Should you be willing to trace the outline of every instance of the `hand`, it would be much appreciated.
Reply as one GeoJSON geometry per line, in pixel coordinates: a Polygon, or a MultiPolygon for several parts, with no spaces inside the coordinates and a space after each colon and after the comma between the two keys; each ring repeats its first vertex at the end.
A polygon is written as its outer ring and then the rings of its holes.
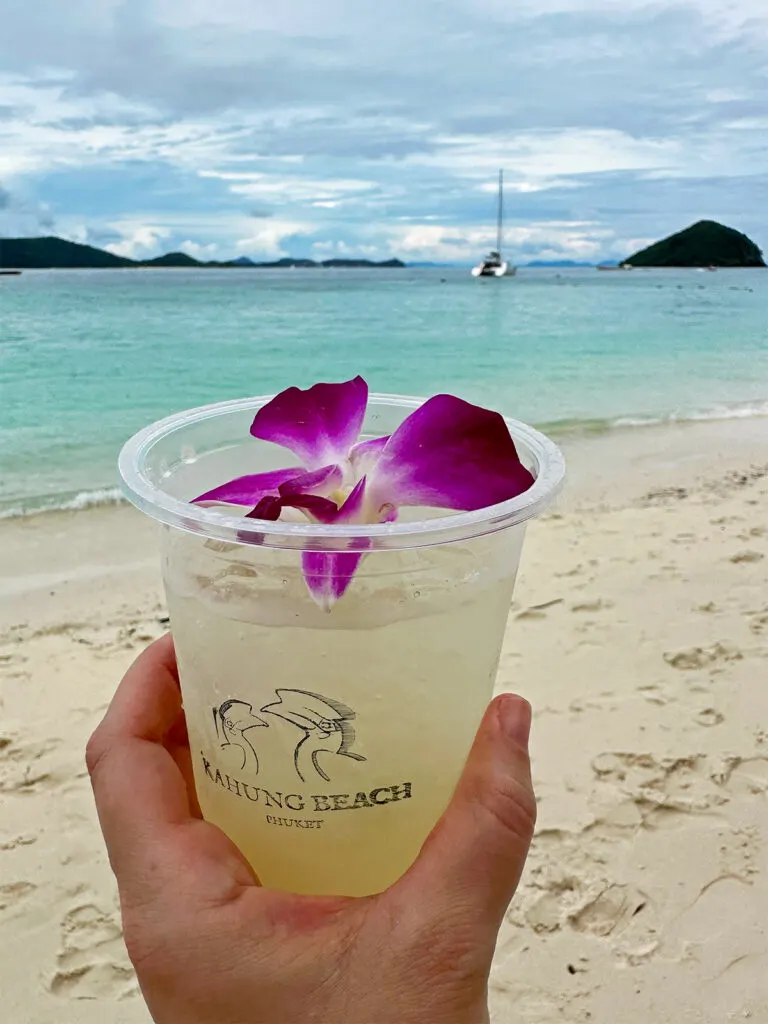
{"type": "Polygon", "coordinates": [[[223,832],[201,819],[196,800],[172,640],[168,636],[150,646],[127,673],[106,715],[89,742],[87,756],[100,821],[119,888],[126,946],[156,1024],[480,1024],[487,1021],[487,980],[499,928],[523,870],[536,814],[527,749],[531,712],[527,702],[510,694],[496,698],[486,713],[453,800],[406,876],[384,893],[364,898],[299,896],[260,888],[252,870],[223,832]]]}

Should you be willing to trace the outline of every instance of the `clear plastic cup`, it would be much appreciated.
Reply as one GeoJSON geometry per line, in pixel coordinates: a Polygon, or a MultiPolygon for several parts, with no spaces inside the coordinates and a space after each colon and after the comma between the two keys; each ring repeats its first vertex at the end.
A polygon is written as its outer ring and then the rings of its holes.
{"type": "MultiPolygon", "coordinates": [[[[290,455],[248,435],[254,415],[270,396],[217,404],[181,413],[144,429],[126,444],[118,461],[125,494],[138,508],[163,524],[163,572],[178,662],[199,802],[205,818],[222,828],[240,848],[265,886],[303,893],[361,895],[383,890],[408,868],[450,799],[493,687],[527,522],[550,504],[564,480],[564,460],[554,443],[522,422],[506,420],[522,460],[536,477],[532,488],[512,500],[471,513],[405,509],[397,523],[365,526],[256,521],[188,502],[230,478],[290,465],[290,455]],[[327,612],[314,603],[301,574],[301,551],[366,551],[347,593],[327,612]]],[[[371,395],[362,438],[390,434],[423,400],[398,396],[371,395]]]]}

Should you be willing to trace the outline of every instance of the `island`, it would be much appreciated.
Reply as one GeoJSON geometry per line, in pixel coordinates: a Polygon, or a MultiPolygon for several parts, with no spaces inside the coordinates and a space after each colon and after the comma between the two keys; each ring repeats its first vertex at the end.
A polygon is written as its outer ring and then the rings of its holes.
{"type": "Polygon", "coordinates": [[[369,268],[392,269],[404,268],[406,264],[397,258],[378,262],[364,259],[330,259],[318,262],[308,259],[283,258],[275,261],[256,262],[246,257],[239,257],[230,261],[198,261],[184,252],[174,252],[149,260],[133,260],[98,248],[53,237],[34,238],[0,238],[0,269],[62,269],[187,268],[282,269],[305,268],[369,268]]]}
{"type": "Polygon", "coordinates": [[[622,263],[621,267],[721,267],[726,268],[765,267],[762,252],[758,246],[743,233],[712,220],[702,220],[687,228],[664,239],[636,253],[622,263]]]}

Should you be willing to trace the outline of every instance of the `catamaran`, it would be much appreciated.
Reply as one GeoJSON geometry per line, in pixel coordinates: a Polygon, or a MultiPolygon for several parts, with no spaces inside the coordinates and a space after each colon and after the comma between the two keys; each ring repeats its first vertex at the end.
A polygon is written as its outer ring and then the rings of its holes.
{"type": "Polygon", "coordinates": [[[497,277],[514,276],[517,268],[502,258],[503,210],[503,170],[499,170],[499,184],[497,218],[497,242],[496,249],[490,252],[488,256],[472,269],[472,277],[497,277]]]}

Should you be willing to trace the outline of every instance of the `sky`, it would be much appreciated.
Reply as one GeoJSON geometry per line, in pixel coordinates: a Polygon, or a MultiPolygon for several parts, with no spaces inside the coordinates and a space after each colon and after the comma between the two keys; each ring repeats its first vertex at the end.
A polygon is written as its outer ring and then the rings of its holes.
{"type": "Polygon", "coordinates": [[[55,234],[140,259],[179,249],[202,259],[355,256],[471,264],[493,244],[497,169],[507,175],[505,250],[514,261],[617,259],[700,218],[714,218],[744,231],[768,250],[768,0],[295,0],[282,4],[268,0],[0,0],[0,236],[55,234]]]}

